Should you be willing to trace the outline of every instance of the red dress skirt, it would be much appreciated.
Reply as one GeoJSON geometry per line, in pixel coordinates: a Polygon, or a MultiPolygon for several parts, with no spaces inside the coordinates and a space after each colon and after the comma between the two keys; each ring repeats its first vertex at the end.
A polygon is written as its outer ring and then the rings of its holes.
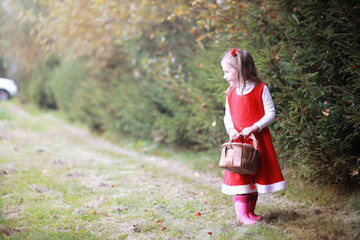
{"type": "MultiPolygon", "coordinates": [[[[285,189],[286,185],[277,160],[272,141],[269,129],[266,126],[262,131],[253,133],[255,136],[259,143],[258,148],[261,153],[261,156],[258,165],[257,173],[255,175],[243,174],[238,174],[225,170],[222,188],[222,192],[229,195],[243,194],[256,192],[263,193],[269,193],[285,189]]],[[[265,113],[262,99],[262,95],[265,84],[263,83],[255,86],[251,92],[242,96],[236,94],[236,87],[232,87],[227,94],[227,98],[231,116],[235,128],[239,133],[245,128],[251,126],[262,118],[265,113]]],[[[234,142],[247,142],[252,144],[252,140],[239,140],[239,139],[234,142]]]]}

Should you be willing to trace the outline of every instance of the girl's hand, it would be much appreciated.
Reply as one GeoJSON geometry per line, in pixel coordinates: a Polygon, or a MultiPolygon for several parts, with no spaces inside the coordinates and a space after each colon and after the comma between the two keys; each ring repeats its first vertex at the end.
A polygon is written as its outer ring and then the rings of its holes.
{"type": "Polygon", "coordinates": [[[239,138],[240,137],[240,133],[235,130],[236,129],[231,129],[229,132],[229,137],[231,141],[233,141],[239,138]]]}
{"type": "Polygon", "coordinates": [[[245,137],[247,137],[252,133],[257,131],[260,130],[258,126],[257,125],[253,125],[253,126],[245,128],[244,128],[240,134],[241,135],[245,137]]]}

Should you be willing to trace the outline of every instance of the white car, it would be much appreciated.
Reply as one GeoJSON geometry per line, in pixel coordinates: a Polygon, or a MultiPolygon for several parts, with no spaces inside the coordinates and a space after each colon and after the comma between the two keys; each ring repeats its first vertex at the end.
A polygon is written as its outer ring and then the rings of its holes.
{"type": "Polygon", "coordinates": [[[0,78],[0,101],[9,99],[15,95],[17,94],[18,88],[14,81],[9,79],[4,78],[0,78]]]}

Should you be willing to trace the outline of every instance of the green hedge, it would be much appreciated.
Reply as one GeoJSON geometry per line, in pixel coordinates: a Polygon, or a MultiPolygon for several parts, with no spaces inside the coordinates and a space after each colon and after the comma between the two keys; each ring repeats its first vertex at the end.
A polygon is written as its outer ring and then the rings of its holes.
{"type": "Polygon", "coordinates": [[[222,123],[227,83],[223,80],[220,62],[222,54],[231,47],[240,47],[251,51],[261,75],[265,77],[273,97],[277,112],[277,122],[272,126],[275,145],[281,162],[289,162],[298,167],[299,176],[316,183],[335,183],[347,186],[359,186],[360,128],[359,52],[359,7],[357,1],[346,1],[341,4],[337,1],[244,1],[239,9],[226,7],[207,12],[208,17],[239,14],[241,19],[226,18],[223,22],[217,22],[217,31],[209,27],[202,29],[196,23],[196,15],[177,16],[176,23],[162,22],[156,25],[158,32],[165,32],[162,36],[152,36],[150,32],[143,32],[137,39],[122,45],[121,56],[114,60],[111,66],[105,66],[96,74],[90,74],[86,67],[86,60],[63,60],[55,68],[45,64],[45,69],[41,68],[34,74],[29,89],[30,99],[41,106],[56,106],[68,113],[70,117],[81,120],[98,131],[109,131],[128,134],[140,139],[147,139],[200,150],[218,147],[227,137],[222,123]],[[206,38],[200,47],[197,40],[198,35],[188,34],[195,26],[205,34],[212,34],[213,38],[206,38]]]}
{"type": "Polygon", "coordinates": [[[359,70],[356,65],[360,61],[359,12],[358,1],[348,1],[341,3],[337,1],[284,1],[267,1],[276,11],[277,17],[273,20],[271,14],[266,14],[265,10],[258,10],[259,21],[249,21],[246,29],[254,29],[253,34],[258,36],[255,41],[251,41],[247,47],[253,48],[260,63],[260,67],[271,87],[277,111],[278,120],[275,126],[277,131],[276,140],[276,146],[280,153],[280,158],[286,158],[298,167],[299,175],[313,182],[322,183],[341,183],[351,187],[359,184],[360,135],[360,85],[359,70]]]}
{"type": "Polygon", "coordinates": [[[46,61],[41,64],[32,74],[30,81],[26,81],[26,85],[22,84],[26,87],[26,92],[29,99],[32,102],[43,108],[48,108],[57,109],[57,104],[54,95],[53,89],[51,85],[51,80],[53,76],[53,72],[56,67],[60,64],[59,60],[56,56],[52,56],[46,61]]]}

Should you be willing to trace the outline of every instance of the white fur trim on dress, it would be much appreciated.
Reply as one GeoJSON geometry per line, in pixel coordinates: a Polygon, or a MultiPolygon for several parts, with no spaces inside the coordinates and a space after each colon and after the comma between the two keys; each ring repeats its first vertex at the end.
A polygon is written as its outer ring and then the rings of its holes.
{"type": "Polygon", "coordinates": [[[222,193],[229,195],[244,194],[256,192],[261,193],[270,193],[286,189],[286,185],[285,181],[281,181],[276,183],[267,185],[263,185],[256,183],[253,185],[257,186],[253,189],[250,188],[250,184],[248,185],[231,186],[223,184],[222,185],[222,193]]]}

